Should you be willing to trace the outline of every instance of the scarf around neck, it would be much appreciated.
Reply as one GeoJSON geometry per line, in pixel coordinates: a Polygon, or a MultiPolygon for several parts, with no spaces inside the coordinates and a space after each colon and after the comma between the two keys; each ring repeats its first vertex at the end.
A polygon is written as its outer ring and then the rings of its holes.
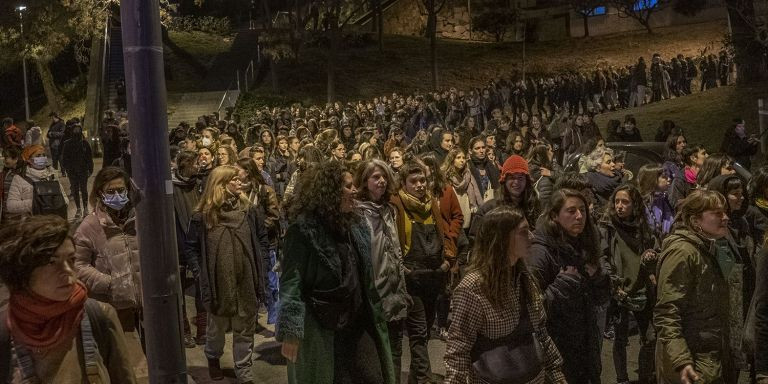
{"type": "Polygon", "coordinates": [[[689,167],[685,167],[684,172],[684,176],[687,183],[695,185],[696,184],[698,171],[693,169],[689,167]]]}
{"type": "Polygon", "coordinates": [[[472,176],[468,166],[466,166],[461,174],[451,177],[451,183],[455,190],[458,195],[462,195],[466,193],[472,176]]]}
{"type": "Polygon", "coordinates": [[[87,289],[82,283],[77,281],[69,298],[64,301],[55,301],[25,290],[11,293],[8,310],[7,325],[15,341],[39,351],[49,350],[67,341],[80,329],[79,324],[84,313],[84,307],[87,296],[87,289]]]}
{"type": "Polygon", "coordinates": [[[414,196],[401,189],[398,193],[408,214],[412,215],[414,220],[420,222],[425,222],[431,217],[432,199],[428,191],[424,203],[414,196]]]}

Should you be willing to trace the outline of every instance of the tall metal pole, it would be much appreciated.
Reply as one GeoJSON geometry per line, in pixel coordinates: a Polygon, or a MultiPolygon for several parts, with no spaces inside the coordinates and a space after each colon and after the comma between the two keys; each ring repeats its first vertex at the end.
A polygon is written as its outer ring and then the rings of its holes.
{"type": "Polygon", "coordinates": [[[172,197],[173,191],[170,173],[169,144],[167,138],[167,114],[162,42],[159,13],[159,0],[121,0],[121,12],[123,48],[133,176],[143,199],[137,206],[137,223],[143,290],[143,310],[150,384],[187,383],[187,377],[184,347],[182,341],[182,306],[175,229],[175,221],[172,197]]]}
{"type": "MultiPolygon", "coordinates": [[[[23,74],[24,91],[25,99],[24,97],[25,105],[25,113],[26,121],[30,121],[30,110],[29,103],[28,86],[27,73],[26,58],[24,54],[22,54],[23,74]]],[[[24,41],[23,15],[23,13],[26,9],[26,6],[20,6],[16,8],[19,14],[20,24],[20,35],[23,43],[24,41]]]]}

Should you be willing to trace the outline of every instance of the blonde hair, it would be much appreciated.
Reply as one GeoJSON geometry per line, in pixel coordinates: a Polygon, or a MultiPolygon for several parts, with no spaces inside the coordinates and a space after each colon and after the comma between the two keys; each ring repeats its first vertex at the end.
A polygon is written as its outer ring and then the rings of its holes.
{"type": "Polygon", "coordinates": [[[721,209],[727,208],[727,202],[725,198],[720,192],[708,190],[698,189],[693,191],[686,197],[679,202],[676,209],[677,212],[675,218],[676,228],[683,228],[697,232],[699,231],[694,225],[693,220],[700,217],[706,211],[721,209]]]}
{"type": "MultiPolygon", "coordinates": [[[[206,183],[205,188],[196,208],[196,212],[201,212],[204,218],[207,228],[212,228],[218,224],[221,208],[225,201],[229,198],[230,194],[227,189],[227,185],[233,178],[237,177],[239,172],[237,168],[233,166],[226,165],[214,168],[209,175],[206,183]]],[[[240,205],[240,209],[247,210],[250,204],[250,202],[244,194],[240,193],[238,197],[240,205]]]]}

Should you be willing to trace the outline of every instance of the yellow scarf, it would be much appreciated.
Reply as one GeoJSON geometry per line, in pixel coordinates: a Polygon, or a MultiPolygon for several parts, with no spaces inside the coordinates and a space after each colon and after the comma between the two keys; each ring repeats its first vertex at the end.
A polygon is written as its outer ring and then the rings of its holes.
{"type": "Polygon", "coordinates": [[[403,255],[407,254],[411,246],[412,221],[424,224],[432,224],[436,221],[432,216],[432,198],[428,191],[425,197],[426,202],[423,202],[414,196],[401,189],[398,193],[404,207],[406,216],[404,220],[405,240],[404,251],[403,255]]]}
{"type": "Polygon", "coordinates": [[[760,197],[755,200],[755,202],[756,206],[761,209],[766,210],[768,210],[768,200],[762,197],[760,197]]]}

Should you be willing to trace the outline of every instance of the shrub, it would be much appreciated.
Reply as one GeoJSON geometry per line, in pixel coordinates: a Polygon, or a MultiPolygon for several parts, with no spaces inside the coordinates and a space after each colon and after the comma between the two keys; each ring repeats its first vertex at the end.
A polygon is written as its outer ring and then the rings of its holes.
{"type": "Polygon", "coordinates": [[[177,16],[170,18],[168,25],[169,30],[184,32],[200,31],[202,32],[224,36],[231,34],[232,28],[230,20],[226,17],[221,17],[205,16],[201,17],[191,16],[177,16]]]}

